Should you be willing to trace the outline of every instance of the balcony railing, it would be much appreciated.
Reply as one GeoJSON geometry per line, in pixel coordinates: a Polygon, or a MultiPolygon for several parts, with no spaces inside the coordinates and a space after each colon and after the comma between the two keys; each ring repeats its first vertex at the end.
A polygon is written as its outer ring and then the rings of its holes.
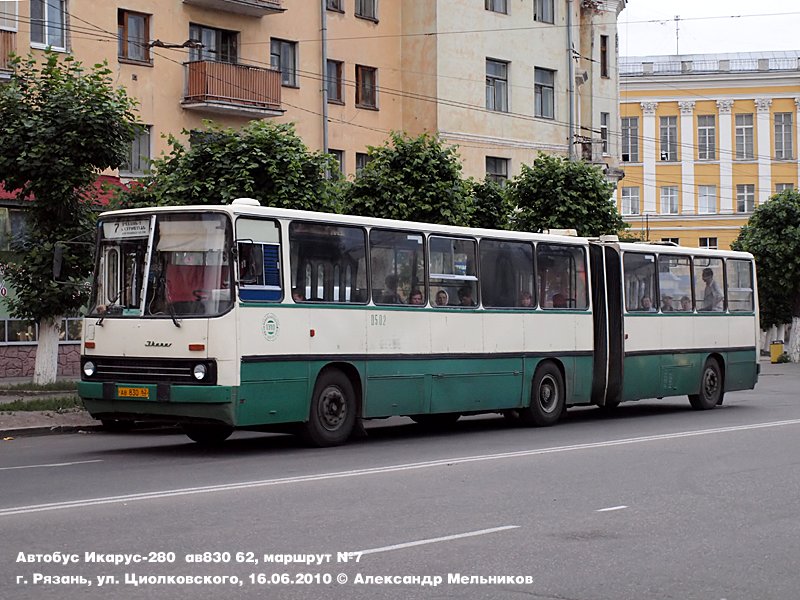
{"type": "Polygon", "coordinates": [[[201,6],[206,8],[256,17],[261,17],[268,14],[282,12],[285,10],[281,4],[281,0],[182,0],[187,4],[201,6]]]}
{"type": "Polygon", "coordinates": [[[253,117],[278,116],[282,114],[281,105],[281,72],[273,69],[237,64],[201,60],[186,63],[186,84],[184,97],[182,101],[183,108],[219,113],[253,117]]]}
{"type": "Polygon", "coordinates": [[[10,52],[16,52],[16,32],[4,30],[0,30],[0,71],[11,71],[9,56],[10,52]]]}

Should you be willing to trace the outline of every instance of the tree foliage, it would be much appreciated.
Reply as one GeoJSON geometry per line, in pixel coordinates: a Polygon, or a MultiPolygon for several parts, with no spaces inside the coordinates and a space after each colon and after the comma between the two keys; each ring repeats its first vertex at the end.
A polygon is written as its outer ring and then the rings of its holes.
{"type": "Polygon", "coordinates": [[[171,152],[153,161],[150,175],[120,193],[114,203],[124,207],[199,204],[226,204],[238,197],[252,197],[267,206],[333,212],[337,209],[337,183],[328,179],[326,174],[337,170],[335,159],[317,152],[311,152],[296,133],[292,124],[279,124],[263,121],[252,121],[240,129],[222,128],[207,121],[203,130],[183,133],[190,136],[191,143],[188,148],[173,136],[169,137],[171,152]]]}
{"type": "Polygon", "coordinates": [[[394,131],[383,146],[369,148],[367,165],[345,191],[346,210],[352,214],[402,220],[408,220],[451,225],[469,225],[472,205],[469,194],[469,184],[461,175],[461,163],[455,147],[444,145],[438,137],[426,133],[414,138],[394,131]]]}
{"type": "Polygon", "coordinates": [[[472,197],[473,207],[470,220],[470,226],[479,228],[498,229],[510,229],[514,211],[514,207],[509,198],[504,187],[488,179],[481,182],[472,182],[472,197]]]}
{"type": "MultiPolygon", "coordinates": [[[[11,242],[15,256],[3,265],[8,279],[17,292],[17,298],[8,301],[10,313],[18,318],[39,320],[58,317],[76,310],[86,302],[86,288],[77,285],[65,286],[53,282],[53,248],[56,241],[82,237],[86,242],[93,229],[93,205],[94,184],[100,171],[116,168],[125,160],[135,133],[134,103],[122,88],[113,88],[110,68],[99,64],[87,70],[75,58],[47,51],[40,60],[15,58],[9,83],[0,87],[0,182],[26,206],[27,234],[11,242]]],[[[68,245],[64,276],[76,283],[85,281],[91,270],[91,244],[68,245]]]]}
{"type": "Polygon", "coordinates": [[[615,234],[627,227],[612,201],[613,187],[599,168],[580,161],[571,161],[559,156],[540,153],[532,166],[523,165],[520,175],[512,179],[507,187],[509,199],[517,208],[512,225],[515,230],[533,232],[557,228],[575,229],[580,236],[596,236],[606,234],[615,234]]]}
{"type": "Polygon", "coordinates": [[[800,318],[800,193],[794,190],[785,190],[757,208],[732,245],[732,249],[747,251],[754,255],[757,268],[760,305],[760,327],[765,328],[790,322],[793,317],[800,318]]]}

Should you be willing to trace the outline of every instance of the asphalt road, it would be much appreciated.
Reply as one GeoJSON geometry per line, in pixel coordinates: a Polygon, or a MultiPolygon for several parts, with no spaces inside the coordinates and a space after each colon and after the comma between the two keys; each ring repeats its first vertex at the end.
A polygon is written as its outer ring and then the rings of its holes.
{"type": "Polygon", "coordinates": [[[336,449],[309,450],[288,436],[238,433],[219,450],[204,450],[173,432],[95,433],[22,438],[0,446],[0,599],[186,598],[396,599],[425,598],[604,600],[794,600],[800,596],[800,370],[797,365],[766,365],[755,391],[728,394],[723,406],[707,412],[691,411],[685,397],[623,405],[610,419],[594,409],[573,410],[556,428],[530,429],[511,427],[501,418],[464,418],[451,433],[425,433],[402,418],[369,424],[367,438],[336,449]]]}

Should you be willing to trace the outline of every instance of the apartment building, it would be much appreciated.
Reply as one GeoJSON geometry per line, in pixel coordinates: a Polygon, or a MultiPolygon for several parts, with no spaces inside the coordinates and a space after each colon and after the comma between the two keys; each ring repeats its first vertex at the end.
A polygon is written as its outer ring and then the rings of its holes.
{"type": "Polygon", "coordinates": [[[800,120],[800,52],[774,52],[635,57],[620,58],[621,157],[625,175],[617,190],[618,207],[634,231],[647,239],[673,241],[682,245],[728,249],[755,208],[779,190],[797,188],[800,166],[797,149],[800,120]]]}
{"type": "MultiPolygon", "coordinates": [[[[113,80],[137,100],[142,129],[132,145],[128,162],[117,172],[105,174],[127,180],[144,175],[151,159],[168,150],[166,135],[171,134],[188,143],[189,133],[209,121],[236,128],[255,118],[292,123],[308,147],[335,154],[345,175],[352,178],[366,163],[368,146],[382,146],[391,131],[438,133],[446,143],[458,145],[466,176],[503,181],[513,176],[541,150],[583,158],[601,165],[613,181],[619,177],[617,18],[628,0],[102,0],[0,0],[0,83],[9,76],[8,52],[26,55],[48,48],[73,55],[86,65],[106,61],[113,73],[113,80]]],[[[37,338],[35,324],[12,320],[0,304],[0,377],[10,357],[27,366],[37,338]]],[[[8,248],[8,238],[22,223],[21,209],[0,189],[0,251],[8,248]]],[[[80,336],[75,323],[64,323],[64,344],[71,344],[80,336]]],[[[14,294],[4,286],[0,272],[0,293],[14,294]]],[[[26,366],[19,366],[12,374],[24,374],[26,366]]]]}

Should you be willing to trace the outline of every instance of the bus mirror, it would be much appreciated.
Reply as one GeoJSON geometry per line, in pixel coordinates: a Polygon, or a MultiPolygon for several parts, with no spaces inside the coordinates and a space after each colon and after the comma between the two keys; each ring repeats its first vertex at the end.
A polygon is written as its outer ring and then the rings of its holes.
{"type": "Polygon", "coordinates": [[[60,278],[62,269],[63,259],[64,244],[61,242],[56,242],[54,246],[53,257],[53,277],[57,282],[60,278]]]}

